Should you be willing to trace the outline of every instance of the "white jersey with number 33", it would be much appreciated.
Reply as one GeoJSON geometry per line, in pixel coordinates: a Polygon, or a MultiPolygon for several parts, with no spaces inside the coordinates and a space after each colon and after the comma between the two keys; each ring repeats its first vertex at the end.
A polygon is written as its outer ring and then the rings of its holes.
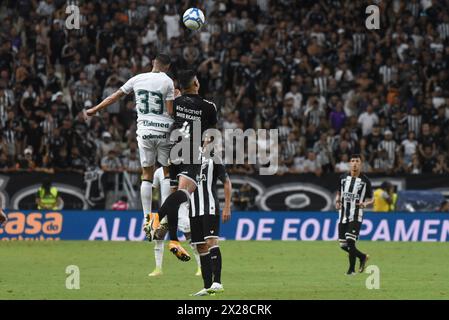
{"type": "Polygon", "coordinates": [[[169,116],[165,106],[165,100],[174,100],[174,84],[172,79],[164,72],[150,72],[137,75],[128,80],[121,88],[124,93],[128,94],[134,91],[137,114],[137,131],[156,131],[169,132],[173,123],[173,119],[169,116]]]}

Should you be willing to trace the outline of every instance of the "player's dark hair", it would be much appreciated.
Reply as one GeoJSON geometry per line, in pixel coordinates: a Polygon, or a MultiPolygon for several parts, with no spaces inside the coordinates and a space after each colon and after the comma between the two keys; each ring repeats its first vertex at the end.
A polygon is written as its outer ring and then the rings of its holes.
{"type": "Polygon", "coordinates": [[[171,60],[169,56],[170,55],[160,53],[160,54],[157,55],[155,59],[157,61],[161,64],[165,66],[169,65],[171,64],[171,60]]]}
{"type": "Polygon", "coordinates": [[[186,89],[190,87],[196,75],[196,72],[190,69],[188,70],[184,70],[179,72],[178,75],[178,81],[181,89],[186,89]]]}
{"type": "Polygon", "coordinates": [[[358,159],[362,160],[362,158],[360,154],[353,154],[350,156],[350,160],[353,159],[358,159]]]}

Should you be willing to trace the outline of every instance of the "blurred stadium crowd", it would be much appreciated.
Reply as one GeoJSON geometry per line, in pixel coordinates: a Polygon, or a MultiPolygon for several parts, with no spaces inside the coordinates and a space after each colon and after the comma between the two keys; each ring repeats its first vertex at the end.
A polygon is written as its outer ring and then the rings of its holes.
{"type": "MultiPolygon", "coordinates": [[[[200,32],[192,32],[183,27],[179,15],[197,2],[193,1],[155,0],[101,1],[15,0],[1,2],[0,49],[0,170],[38,170],[48,172],[71,170],[82,172],[92,165],[111,172],[129,171],[136,174],[140,168],[135,140],[135,112],[132,96],[127,98],[87,124],[82,119],[82,109],[97,103],[116,90],[131,76],[151,70],[151,61],[159,51],[169,53],[173,60],[172,76],[176,79],[176,71],[187,66],[197,68],[202,95],[215,101],[221,112],[221,128],[278,128],[280,139],[280,174],[311,172],[317,174],[348,170],[348,155],[355,152],[365,156],[365,171],[383,173],[448,173],[449,127],[449,0],[378,1],[381,11],[380,30],[369,30],[365,26],[367,1],[253,0],[203,1],[207,24],[200,32]],[[80,29],[67,30],[65,8],[69,3],[80,7],[80,29]]],[[[235,173],[252,173],[255,167],[235,164],[228,169],[235,173]]]]}

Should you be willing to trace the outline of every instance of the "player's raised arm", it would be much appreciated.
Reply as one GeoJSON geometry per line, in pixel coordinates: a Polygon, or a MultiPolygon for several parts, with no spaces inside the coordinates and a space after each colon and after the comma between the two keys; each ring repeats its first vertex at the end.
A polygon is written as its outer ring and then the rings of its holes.
{"type": "Polygon", "coordinates": [[[93,116],[98,112],[106,108],[121,99],[122,97],[126,95],[126,94],[122,89],[118,89],[118,90],[103,100],[102,102],[95,106],[91,108],[86,110],[86,115],[90,117],[91,116],[93,116]]]}

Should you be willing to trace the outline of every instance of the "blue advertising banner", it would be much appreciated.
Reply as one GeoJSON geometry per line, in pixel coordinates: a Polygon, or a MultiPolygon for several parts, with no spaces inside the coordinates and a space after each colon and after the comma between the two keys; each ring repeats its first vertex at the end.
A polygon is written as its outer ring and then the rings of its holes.
{"type": "MultiPolygon", "coordinates": [[[[141,211],[73,211],[51,212],[19,211],[7,213],[9,220],[5,227],[0,228],[0,240],[89,240],[112,241],[145,241],[145,235],[142,230],[143,218],[141,211]]],[[[332,212],[233,212],[231,221],[221,225],[220,235],[222,239],[243,240],[287,240],[294,241],[337,240],[337,214],[332,212]]],[[[360,235],[361,240],[384,241],[434,241],[445,242],[449,241],[449,214],[439,213],[368,213],[364,215],[364,220],[360,235]]]]}

